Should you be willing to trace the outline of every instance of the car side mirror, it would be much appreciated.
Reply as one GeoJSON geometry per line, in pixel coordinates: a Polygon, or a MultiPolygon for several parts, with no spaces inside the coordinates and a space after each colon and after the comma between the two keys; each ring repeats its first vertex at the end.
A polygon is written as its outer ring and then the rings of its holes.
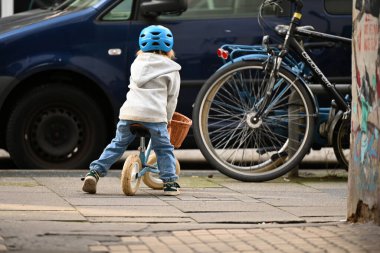
{"type": "Polygon", "coordinates": [[[187,9],[187,0],[151,0],[149,1],[145,1],[141,3],[140,8],[140,13],[144,16],[149,16],[154,17],[158,16],[162,14],[166,14],[179,15],[187,9]]]}

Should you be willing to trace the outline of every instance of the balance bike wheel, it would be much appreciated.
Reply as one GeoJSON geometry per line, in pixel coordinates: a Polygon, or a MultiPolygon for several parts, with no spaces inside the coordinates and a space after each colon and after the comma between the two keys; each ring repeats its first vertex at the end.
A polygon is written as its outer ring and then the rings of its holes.
{"type": "MultiPolygon", "coordinates": [[[[159,180],[158,174],[149,172],[146,172],[143,178],[143,182],[149,187],[155,190],[159,190],[163,189],[163,182],[160,178],[159,180]]],[[[157,158],[155,154],[151,154],[148,159],[147,164],[152,165],[157,167],[157,158]]],[[[176,175],[178,176],[180,173],[180,165],[178,160],[176,158],[176,175]]]]}
{"type": "Polygon", "coordinates": [[[140,186],[141,178],[137,178],[137,173],[142,169],[142,165],[138,155],[131,155],[129,156],[128,156],[124,163],[124,165],[121,174],[121,183],[122,191],[123,191],[125,195],[131,196],[135,194],[139,187],[140,186]]]}

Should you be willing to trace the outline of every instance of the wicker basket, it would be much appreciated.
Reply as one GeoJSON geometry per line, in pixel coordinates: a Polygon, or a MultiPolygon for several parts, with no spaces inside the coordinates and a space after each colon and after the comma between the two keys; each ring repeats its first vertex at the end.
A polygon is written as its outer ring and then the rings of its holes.
{"type": "Polygon", "coordinates": [[[192,120],[191,120],[187,117],[177,112],[175,112],[170,123],[169,131],[171,143],[175,148],[179,148],[182,144],[187,135],[190,128],[192,124],[192,120]]]}

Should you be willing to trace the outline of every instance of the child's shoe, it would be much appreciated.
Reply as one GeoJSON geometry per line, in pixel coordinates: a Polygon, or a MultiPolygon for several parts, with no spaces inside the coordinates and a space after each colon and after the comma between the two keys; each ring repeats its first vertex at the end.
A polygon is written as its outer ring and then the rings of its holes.
{"type": "Polygon", "coordinates": [[[91,194],[95,194],[96,192],[96,186],[99,179],[99,174],[94,170],[90,170],[90,172],[86,174],[85,178],[82,178],[82,182],[83,180],[84,182],[82,189],[83,191],[88,193],[91,194]]]}
{"type": "Polygon", "coordinates": [[[180,194],[180,192],[178,188],[180,188],[179,184],[176,182],[166,182],[168,183],[164,183],[164,195],[169,196],[175,196],[180,194]]]}

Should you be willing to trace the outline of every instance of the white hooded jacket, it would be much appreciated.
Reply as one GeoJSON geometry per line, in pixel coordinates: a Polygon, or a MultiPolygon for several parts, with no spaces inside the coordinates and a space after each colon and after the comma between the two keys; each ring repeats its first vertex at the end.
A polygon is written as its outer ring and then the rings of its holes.
{"type": "Polygon", "coordinates": [[[179,72],[181,66],[169,58],[165,56],[153,53],[142,53],[136,57],[135,61],[131,64],[131,74],[129,87],[129,91],[126,96],[127,98],[120,110],[119,119],[126,120],[130,120],[146,122],[169,122],[173,116],[177,103],[180,86],[180,77],[179,72]]]}

